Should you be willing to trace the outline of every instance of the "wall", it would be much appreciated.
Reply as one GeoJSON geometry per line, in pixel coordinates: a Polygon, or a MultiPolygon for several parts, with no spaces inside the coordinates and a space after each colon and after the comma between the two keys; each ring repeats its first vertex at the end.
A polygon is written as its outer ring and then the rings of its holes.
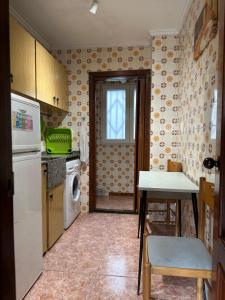
{"type": "MultiPolygon", "coordinates": [[[[150,169],[166,169],[166,163],[168,158],[176,159],[177,155],[177,106],[178,98],[177,93],[178,71],[177,67],[178,59],[179,45],[177,37],[164,36],[153,38],[152,59],[153,57],[152,98],[151,129],[150,169]]],[[[75,149],[79,149],[79,134],[81,125],[82,117],[85,117],[85,122],[88,130],[89,123],[88,71],[124,70],[131,69],[151,69],[151,47],[129,47],[125,48],[119,47],[117,48],[96,48],[90,49],[58,50],[54,52],[55,56],[67,67],[69,79],[69,114],[63,122],[63,126],[67,126],[73,129],[73,138],[75,149]]],[[[82,168],[81,185],[81,211],[88,211],[89,191],[89,170],[82,168]]]]}
{"type": "MultiPolygon", "coordinates": [[[[201,0],[194,0],[187,17],[183,25],[180,36],[180,43],[181,47],[179,68],[180,72],[180,78],[179,97],[180,101],[179,114],[180,134],[179,136],[178,159],[182,161],[184,172],[194,181],[198,184],[200,176],[206,176],[209,180],[213,181],[215,176],[202,167],[202,163],[205,157],[215,155],[215,141],[211,140],[210,136],[211,130],[211,114],[213,97],[217,84],[217,78],[216,73],[217,69],[218,47],[218,36],[210,42],[209,46],[205,50],[200,58],[194,62],[193,55],[194,25],[195,25],[201,5],[201,0]]],[[[189,235],[194,235],[193,216],[191,204],[188,200],[183,207],[184,225],[183,231],[189,235]]],[[[209,211],[207,209],[207,221],[206,240],[208,245],[212,246],[212,224],[209,211]]]]}
{"type": "MultiPolygon", "coordinates": [[[[198,61],[194,61],[193,56],[194,26],[201,8],[201,0],[194,0],[186,17],[179,36],[157,36],[152,39],[152,68],[153,72],[152,81],[152,100],[151,129],[151,169],[165,169],[167,158],[171,158],[182,162],[184,172],[198,185],[200,176],[206,176],[208,180],[214,182],[214,174],[202,167],[202,163],[205,157],[211,156],[215,157],[215,140],[211,140],[211,116],[213,97],[217,84],[217,68],[218,36],[212,40],[198,61]]],[[[182,207],[183,231],[184,235],[195,235],[193,215],[191,201],[186,201],[182,207]]],[[[212,249],[212,216],[207,208],[206,217],[206,225],[205,239],[208,247],[212,249]]],[[[164,215],[154,213],[154,219],[160,220],[164,219],[164,215]]],[[[156,204],[154,208],[160,208],[156,204]]]]}
{"type": "MultiPolygon", "coordinates": [[[[79,148],[79,134],[81,125],[82,117],[85,117],[85,122],[89,135],[89,107],[88,84],[88,72],[91,71],[123,70],[132,69],[151,69],[151,51],[150,47],[129,47],[125,48],[119,47],[117,48],[103,48],[83,49],[67,50],[63,51],[59,50],[54,52],[57,57],[68,69],[69,81],[69,111],[68,115],[63,122],[63,125],[73,129],[73,139],[76,150],[79,148]]],[[[89,191],[89,169],[88,168],[82,168],[81,183],[81,211],[85,212],[88,211],[89,191]]]]}
{"type": "Polygon", "coordinates": [[[177,136],[179,132],[178,117],[177,111],[179,104],[178,94],[179,74],[178,68],[179,54],[179,38],[176,36],[157,36],[152,38],[152,89],[151,112],[151,169],[155,169],[166,170],[167,159],[177,159],[177,136]]]}
{"type": "MultiPolygon", "coordinates": [[[[151,158],[150,163],[150,168],[153,170],[166,170],[167,166],[167,160],[169,159],[176,160],[178,153],[178,136],[179,132],[178,115],[179,99],[178,95],[179,73],[179,52],[179,36],[164,36],[155,36],[152,40],[152,89],[151,112],[151,145],[150,154],[151,158]]],[[[165,220],[166,213],[160,212],[161,213],[155,212],[150,214],[152,220],[157,220],[161,221],[165,220]]],[[[151,204],[151,209],[166,209],[165,205],[151,204]]]]}
{"type": "Polygon", "coordinates": [[[107,195],[111,192],[118,193],[116,192],[125,193],[134,193],[134,144],[108,144],[102,142],[102,99],[102,90],[103,82],[96,84],[96,194],[100,196],[101,195],[107,195]]]}

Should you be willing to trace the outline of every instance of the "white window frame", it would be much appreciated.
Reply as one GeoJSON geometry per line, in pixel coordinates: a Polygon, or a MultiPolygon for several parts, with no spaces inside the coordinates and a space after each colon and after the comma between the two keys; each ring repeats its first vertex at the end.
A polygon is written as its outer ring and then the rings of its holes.
{"type": "Polygon", "coordinates": [[[101,131],[101,139],[103,144],[134,144],[135,140],[134,138],[134,134],[133,130],[134,126],[133,122],[134,118],[134,109],[133,104],[134,92],[136,88],[136,84],[127,83],[123,84],[119,84],[103,84],[102,91],[102,111],[101,116],[102,114],[101,131]],[[108,139],[106,138],[107,134],[107,124],[106,120],[107,114],[107,91],[113,91],[115,90],[125,90],[126,92],[126,108],[125,135],[125,139],[108,139]]]}

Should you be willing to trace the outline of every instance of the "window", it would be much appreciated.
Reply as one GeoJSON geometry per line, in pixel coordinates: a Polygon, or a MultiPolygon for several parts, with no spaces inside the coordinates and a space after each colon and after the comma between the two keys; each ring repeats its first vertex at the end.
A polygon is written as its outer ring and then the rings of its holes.
{"type": "Polygon", "coordinates": [[[136,118],[136,86],[133,84],[115,84],[111,85],[103,85],[102,122],[102,136],[103,142],[108,143],[134,143],[135,138],[136,118]]]}

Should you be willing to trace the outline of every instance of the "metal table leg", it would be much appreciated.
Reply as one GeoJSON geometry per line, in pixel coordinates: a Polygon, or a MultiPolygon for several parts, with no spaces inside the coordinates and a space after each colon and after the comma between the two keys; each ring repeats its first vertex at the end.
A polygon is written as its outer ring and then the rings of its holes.
{"type": "Polygon", "coordinates": [[[146,200],[147,192],[145,191],[142,192],[141,203],[141,208],[140,212],[141,218],[140,217],[141,229],[140,244],[139,257],[139,261],[138,278],[138,285],[137,294],[139,295],[140,290],[141,272],[142,265],[143,247],[143,243],[144,227],[145,223],[146,207],[146,200]]]}
{"type": "Polygon", "coordinates": [[[197,201],[197,197],[195,193],[192,193],[192,204],[193,208],[194,218],[196,233],[196,237],[198,237],[198,212],[197,201]]]}
{"type": "Polygon", "coordinates": [[[139,239],[140,232],[141,218],[142,206],[143,202],[141,200],[140,202],[139,216],[138,225],[138,237],[139,239]]]}

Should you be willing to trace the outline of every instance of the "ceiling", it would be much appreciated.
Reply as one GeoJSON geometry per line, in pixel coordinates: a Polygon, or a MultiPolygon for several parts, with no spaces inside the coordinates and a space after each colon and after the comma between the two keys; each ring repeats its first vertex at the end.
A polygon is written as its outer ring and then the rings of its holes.
{"type": "Polygon", "coordinates": [[[142,46],[149,45],[150,41],[150,31],[153,35],[159,33],[170,33],[174,34],[179,32],[183,20],[189,7],[191,0],[99,0],[99,8],[95,16],[88,11],[93,0],[10,0],[12,14],[17,15],[19,20],[26,25],[31,32],[49,48],[66,49],[96,47],[125,46],[142,46]]]}

